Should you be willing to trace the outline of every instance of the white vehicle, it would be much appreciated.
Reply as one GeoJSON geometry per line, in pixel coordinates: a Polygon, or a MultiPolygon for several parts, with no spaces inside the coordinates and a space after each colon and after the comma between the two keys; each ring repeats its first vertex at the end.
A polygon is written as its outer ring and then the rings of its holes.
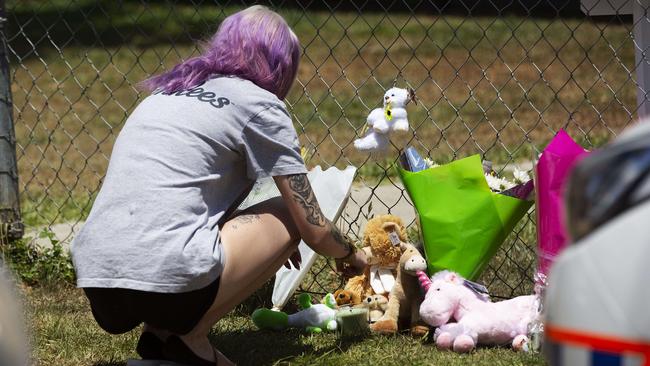
{"type": "Polygon", "coordinates": [[[591,154],[576,166],[567,190],[568,226],[575,243],[560,255],[550,271],[545,301],[545,352],[551,365],[650,365],[650,127],[650,122],[645,121],[624,133],[610,145],[591,154]]]}

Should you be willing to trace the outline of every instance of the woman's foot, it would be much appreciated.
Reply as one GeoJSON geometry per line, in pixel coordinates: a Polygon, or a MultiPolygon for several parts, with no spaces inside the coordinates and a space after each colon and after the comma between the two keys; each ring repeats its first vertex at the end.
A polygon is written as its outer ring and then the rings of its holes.
{"type": "Polygon", "coordinates": [[[212,365],[224,366],[235,365],[220,352],[215,349],[206,337],[197,338],[189,336],[181,336],[172,335],[168,339],[165,345],[165,358],[172,361],[189,365],[204,366],[214,366],[212,365]]]}

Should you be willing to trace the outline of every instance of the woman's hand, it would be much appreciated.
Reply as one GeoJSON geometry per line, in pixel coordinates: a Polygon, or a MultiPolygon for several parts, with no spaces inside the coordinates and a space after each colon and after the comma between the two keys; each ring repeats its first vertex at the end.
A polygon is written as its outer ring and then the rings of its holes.
{"type": "Polygon", "coordinates": [[[356,250],[354,254],[346,258],[342,259],[335,259],[337,271],[341,273],[346,278],[352,277],[360,274],[364,271],[367,266],[367,258],[365,250],[356,250]]]}

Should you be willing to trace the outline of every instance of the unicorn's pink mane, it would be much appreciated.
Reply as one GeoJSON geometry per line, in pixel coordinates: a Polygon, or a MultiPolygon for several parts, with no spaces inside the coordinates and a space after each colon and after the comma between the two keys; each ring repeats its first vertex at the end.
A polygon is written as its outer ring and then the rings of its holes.
{"type": "Polygon", "coordinates": [[[426,273],[427,272],[422,271],[417,271],[416,274],[418,278],[421,287],[424,291],[424,293],[428,292],[432,282],[426,273]]]}

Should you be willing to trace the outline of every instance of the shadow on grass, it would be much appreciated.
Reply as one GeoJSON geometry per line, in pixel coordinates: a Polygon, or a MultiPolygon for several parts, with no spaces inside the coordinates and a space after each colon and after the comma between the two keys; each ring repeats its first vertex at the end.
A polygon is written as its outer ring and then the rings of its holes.
{"type": "Polygon", "coordinates": [[[285,362],[290,363],[293,358],[305,355],[309,355],[312,362],[333,352],[343,352],[356,343],[361,342],[364,338],[354,339],[340,339],[333,333],[324,333],[311,337],[298,330],[293,329],[279,332],[269,331],[228,331],[215,333],[210,336],[212,343],[222,351],[234,362],[240,365],[267,365],[285,362]]]}
{"type": "MultiPolygon", "coordinates": [[[[339,339],[333,334],[323,342],[323,334],[310,339],[317,340],[318,344],[309,344],[310,338],[299,331],[293,330],[279,332],[263,331],[247,331],[219,332],[210,336],[212,344],[238,365],[271,365],[285,362],[290,363],[292,358],[308,355],[312,361],[318,361],[321,357],[334,352],[344,352],[351,346],[364,339],[339,339]]],[[[126,361],[101,361],[93,364],[93,366],[126,366],[126,361]]]]}

